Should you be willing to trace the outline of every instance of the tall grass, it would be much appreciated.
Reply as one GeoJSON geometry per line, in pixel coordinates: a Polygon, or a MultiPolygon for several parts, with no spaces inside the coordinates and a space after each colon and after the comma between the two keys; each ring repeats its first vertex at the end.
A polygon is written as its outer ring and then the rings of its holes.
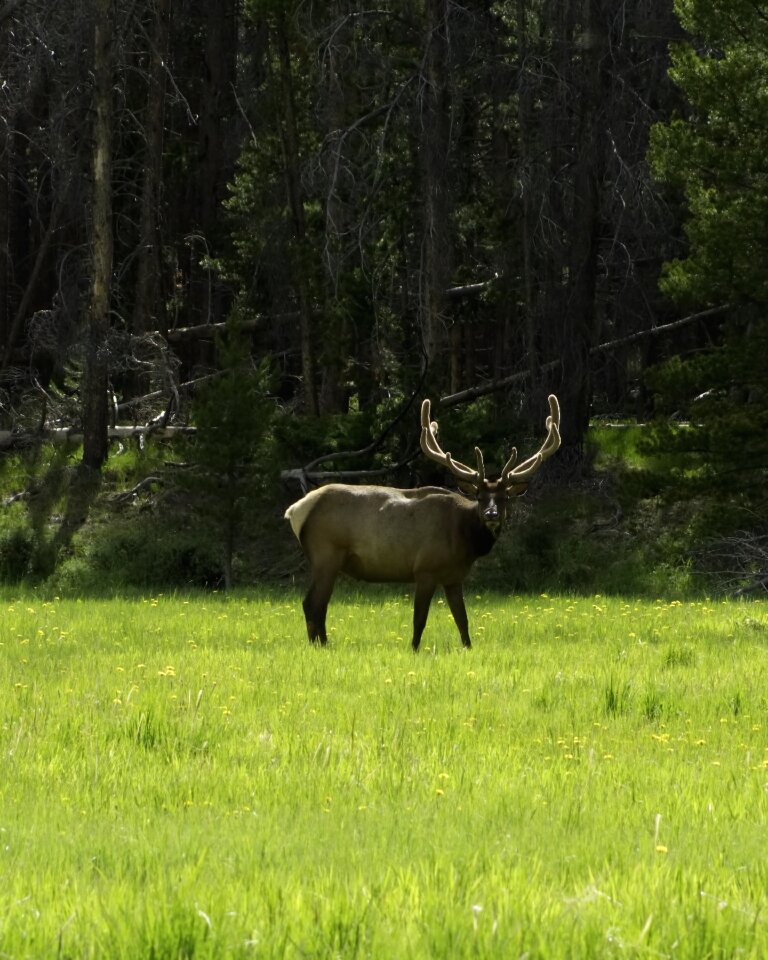
{"type": "Polygon", "coordinates": [[[768,676],[768,612],[763,604],[642,602],[561,597],[512,598],[478,595],[469,602],[475,649],[463,652],[444,604],[436,604],[418,657],[409,652],[410,600],[398,594],[351,594],[333,599],[328,649],[307,645],[297,594],[277,593],[232,598],[195,596],[81,601],[4,596],[0,634],[0,954],[15,957],[362,957],[765,956],[768,952],[768,676]]]}

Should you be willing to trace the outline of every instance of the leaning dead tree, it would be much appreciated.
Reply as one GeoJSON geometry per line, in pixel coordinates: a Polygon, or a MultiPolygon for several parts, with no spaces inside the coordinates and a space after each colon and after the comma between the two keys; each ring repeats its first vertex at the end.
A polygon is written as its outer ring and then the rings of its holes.
{"type": "MultiPolygon", "coordinates": [[[[588,351],[591,357],[653,337],[668,333],[701,320],[724,313],[730,308],[728,303],[719,306],[700,311],[674,321],[595,345],[588,351]]],[[[490,394],[512,385],[526,381],[531,375],[530,369],[525,369],[500,379],[477,385],[442,397],[439,403],[442,408],[446,408],[470,401],[490,394]]],[[[552,371],[562,366],[562,359],[557,359],[541,363],[538,367],[539,373],[552,371]]]]}
{"type": "MultiPolygon", "coordinates": [[[[319,465],[369,456],[379,450],[386,438],[407,413],[420,389],[424,379],[423,374],[417,390],[382,433],[368,445],[355,451],[339,451],[319,457],[301,467],[281,471],[281,479],[285,482],[297,482],[304,493],[312,486],[330,482],[351,482],[373,479],[393,473],[410,463],[417,455],[419,451],[410,451],[401,461],[385,467],[351,470],[318,470],[319,465]]],[[[662,335],[704,319],[724,313],[730,305],[725,304],[691,314],[677,320],[596,345],[589,352],[592,357],[655,336],[662,335]]],[[[508,376],[443,396],[435,405],[437,409],[445,409],[465,403],[526,381],[531,375],[531,370],[527,368],[508,376]]],[[[562,359],[555,359],[537,365],[539,374],[554,371],[562,366],[562,359]]],[[[452,288],[462,295],[468,292],[468,288],[452,288]]],[[[487,284],[472,285],[481,288],[487,284]]]]}

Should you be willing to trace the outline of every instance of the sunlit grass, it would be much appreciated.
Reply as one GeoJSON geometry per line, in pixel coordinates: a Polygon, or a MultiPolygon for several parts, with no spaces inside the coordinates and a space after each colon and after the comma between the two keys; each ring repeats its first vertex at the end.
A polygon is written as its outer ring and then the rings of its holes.
{"type": "Polygon", "coordinates": [[[201,596],[79,601],[4,596],[0,645],[0,951],[7,956],[223,957],[628,956],[765,956],[768,950],[765,921],[768,875],[768,612],[765,605],[556,597],[512,598],[484,595],[468,598],[475,649],[464,653],[444,603],[435,603],[418,657],[409,650],[411,603],[405,594],[343,594],[331,603],[329,648],[315,650],[306,643],[297,590],[236,598],[201,596]]]}

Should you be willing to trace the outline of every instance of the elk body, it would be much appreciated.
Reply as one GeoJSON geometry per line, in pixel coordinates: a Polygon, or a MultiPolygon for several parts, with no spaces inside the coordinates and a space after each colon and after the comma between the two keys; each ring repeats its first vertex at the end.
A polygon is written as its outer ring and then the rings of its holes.
{"type": "Polygon", "coordinates": [[[491,550],[499,534],[509,500],[524,493],[534,473],[560,446],[559,424],[560,414],[557,399],[550,395],[546,439],[537,453],[518,466],[514,449],[498,480],[486,480],[482,453],[476,446],[477,469],[469,468],[442,451],[437,441],[437,424],[430,420],[430,400],[424,400],[421,412],[421,447],[426,456],[446,466],[457,479],[465,496],[434,486],[405,489],[368,485],[330,484],[311,491],[284,513],[309,560],[311,582],[303,604],[309,640],[326,644],[326,610],[339,572],[363,581],[415,583],[412,648],[418,650],[434,591],[442,585],[464,647],[471,647],[462,584],[474,561],[491,550]]]}

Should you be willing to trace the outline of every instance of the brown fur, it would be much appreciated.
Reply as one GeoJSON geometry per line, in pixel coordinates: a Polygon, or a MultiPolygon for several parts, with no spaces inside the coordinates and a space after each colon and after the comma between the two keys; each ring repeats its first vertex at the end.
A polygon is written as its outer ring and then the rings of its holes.
{"type": "Polygon", "coordinates": [[[422,401],[420,447],[427,457],[447,467],[458,479],[467,498],[435,486],[403,490],[381,486],[332,484],[316,489],[288,508],[285,514],[309,561],[311,580],[303,605],[310,642],[327,643],[326,612],[338,573],[343,572],[359,580],[378,582],[415,582],[412,647],[418,649],[436,587],[442,585],[465,648],[471,646],[462,587],[463,581],[474,561],[490,551],[501,527],[509,500],[524,493],[533,474],[560,447],[560,409],[556,396],[548,396],[547,437],[538,452],[516,467],[517,452],[514,448],[497,481],[486,480],[483,453],[476,447],[477,470],[466,466],[443,451],[437,439],[438,424],[431,420],[430,400],[422,401]]]}
{"type": "Polygon", "coordinates": [[[515,491],[506,491],[489,481],[472,500],[436,486],[403,490],[379,486],[352,486],[334,483],[311,492],[288,509],[285,513],[310,563],[310,587],[303,603],[309,639],[326,644],[326,610],[339,572],[370,582],[411,582],[416,584],[412,646],[418,649],[434,590],[442,585],[465,648],[471,646],[461,584],[474,561],[492,548],[510,496],[521,494],[528,484],[520,484],[515,491]]]}

